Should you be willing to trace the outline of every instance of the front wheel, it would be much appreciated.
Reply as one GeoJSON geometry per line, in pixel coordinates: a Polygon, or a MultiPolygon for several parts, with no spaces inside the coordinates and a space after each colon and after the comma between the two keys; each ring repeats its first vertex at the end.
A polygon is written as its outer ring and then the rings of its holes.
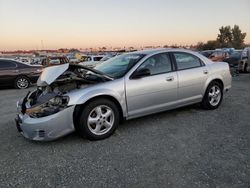
{"type": "Polygon", "coordinates": [[[204,109],[208,109],[210,110],[215,109],[219,107],[223,99],[223,86],[218,82],[214,81],[209,84],[209,85],[204,96],[201,104],[204,109]]]}
{"type": "Polygon", "coordinates": [[[109,100],[105,99],[98,99],[89,103],[85,106],[84,107],[82,112],[80,116],[80,119],[79,124],[77,130],[81,136],[85,136],[90,140],[97,140],[104,139],[112,135],[119,123],[119,111],[116,105],[116,104],[109,100]]]}
{"type": "Polygon", "coordinates": [[[15,81],[15,88],[18,89],[25,89],[29,87],[30,85],[30,80],[25,76],[18,76],[15,81]]]}

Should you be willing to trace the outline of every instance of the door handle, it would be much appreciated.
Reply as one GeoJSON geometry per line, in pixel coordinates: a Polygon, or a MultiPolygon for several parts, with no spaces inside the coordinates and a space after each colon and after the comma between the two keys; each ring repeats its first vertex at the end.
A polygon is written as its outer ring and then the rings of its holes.
{"type": "Polygon", "coordinates": [[[204,74],[208,74],[208,70],[204,70],[203,72],[204,74]]]}
{"type": "Polygon", "coordinates": [[[174,77],[172,76],[169,77],[168,78],[167,76],[166,81],[170,81],[169,82],[174,80],[174,77]]]}

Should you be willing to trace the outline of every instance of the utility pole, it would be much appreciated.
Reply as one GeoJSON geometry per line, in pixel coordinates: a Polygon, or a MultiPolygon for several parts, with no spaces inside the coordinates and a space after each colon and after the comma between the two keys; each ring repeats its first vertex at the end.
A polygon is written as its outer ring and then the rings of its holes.
{"type": "Polygon", "coordinates": [[[41,50],[44,50],[44,44],[42,39],[41,42],[41,50]]]}

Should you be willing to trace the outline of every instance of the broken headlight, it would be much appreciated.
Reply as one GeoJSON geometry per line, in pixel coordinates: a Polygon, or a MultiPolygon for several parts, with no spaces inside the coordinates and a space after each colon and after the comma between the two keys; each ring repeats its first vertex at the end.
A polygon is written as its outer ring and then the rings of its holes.
{"type": "Polygon", "coordinates": [[[34,107],[28,108],[27,109],[25,113],[31,117],[37,118],[42,117],[48,116],[56,113],[66,108],[67,108],[68,100],[69,102],[69,97],[65,96],[57,96],[40,105],[34,107]]]}

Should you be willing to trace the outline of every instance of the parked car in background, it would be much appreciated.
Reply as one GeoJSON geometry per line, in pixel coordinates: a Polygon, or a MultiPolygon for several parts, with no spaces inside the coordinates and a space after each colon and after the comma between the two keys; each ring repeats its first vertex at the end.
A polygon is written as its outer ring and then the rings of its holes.
{"type": "Polygon", "coordinates": [[[69,56],[68,58],[70,63],[75,64],[76,64],[80,63],[79,59],[76,58],[72,56],[69,56]]]}
{"type": "Polygon", "coordinates": [[[30,61],[30,65],[41,65],[42,61],[41,58],[33,58],[31,62],[30,61]]]}
{"type": "Polygon", "coordinates": [[[109,54],[111,55],[106,55],[99,61],[103,62],[108,60],[116,56],[117,55],[109,54]]]}
{"type": "Polygon", "coordinates": [[[250,47],[246,47],[242,52],[242,60],[239,64],[239,71],[242,72],[250,72],[250,47]]]}
{"type": "Polygon", "coordinates": [[[246,60],[242,55],[243,50],[233,50],[235,51],[231,53],[228,58],[224,59],[224,62],[227,62],[229,64],[231,72],[232,75],[235,76],[239,74],[239,65],[241,62],[246,60]]]}
{"type": "Polygon", "coordinates": [[[243,52],[243,58],[248,58],[249,60],[250,56],[250,47],[246,47],[245,49],[244,47],[242,54],[243,52]]]}
{"type": "Polygon", "coordinates": [[[244,69],[243,72],[248,73],[250,72],[250,59],[246,60],[248,61],[245,61],[244,69]]]}
{"type": "Polygon", "coordinates": [[[87,56],[82,56],[81,60],[83,61],[81,62],[95,61],[99,61],[106,55],[85,55],[87,56]]]}
{"type": "Polygon", "coordinates": [[[15,60],[19,61],[23,63],[30,64],[32,62],[31,58],[27,57],[20,57],[15,60]]]}
{"type": "Polygon", "coordinates": [[[88,60],[88,55],[81,55],[80,60],[80,62],[83,62],[88,60]]]}
{"type": "Polygon", "coordinates": [[[69,61],[67,57],[63,56],[54,56],[52,57],[47,57],[43,59],[41,64],[46,67],[46,66],[57,65],[69,63],[69,61]]]}
{"type": "Polygon", "coordinates": [[[224,62],[220,62],[214,63],[202,55],[192,51],[180,49],[154,49],[156,50],[139,51],[121,55],[104,62],[92,69],[79,65],[66,64],[62,65],[49,67],[44,70],[37,83],[38,87],[35,91],[28,93],[25,98],[21,100],[17,103],[18,115],[16,119],[17,129],[21,132],[23,136],[29,139],[43,141],[53,140],[76,130],[82,136],[86,137],[91,140],[97,140],[106,138],[113,134],[122,119],[130,119],[147,115],[195,103],[200,103],[203,108],[211,110],[215,109],[219,107],[223,99],[224,92],[230,89],[231,85],[231,77],[228,64],[224,62]]]}
{"type": "Polygon", "coordinates": [[[221,50],[217,50],[213,52],[209,57],[209,59],[215,62],[218,62],[225,61],[223,60],[229,57],[229,53],[225,51],[221,50]]]}
{"type": "Polygon", "coordinates": [[[224,52],[228,52],[229,54],[229,55],[235,51],[235,48],[224,48],[220,49],[215,49],[218,50],[223,50],[224,52]]]}
{"type": "Polygon", "coordinates": [[[214,53],[215,50],[207,50],[199,52],[206,57],[209,58],[209,56],[213,53],[214,53]]]}
{"type": "Polygon", "coordinates": [[[101,59],[106,55],[90,55],[92,56],[87,56],[85,57],[85,61],[81,62],[80,64],[88,67],[91,68],[95,67],[97,65],[102,62],[101,59]]]}
{"type": "Polygon", "coordinates": [[[42,71],[42,66],[36,66],[30,65],[13,60],[5,59],[0,59],[0,86],[13,86],[18,89],[23,89],[28,88],[31,84],[36,82],[42,71]]]}

